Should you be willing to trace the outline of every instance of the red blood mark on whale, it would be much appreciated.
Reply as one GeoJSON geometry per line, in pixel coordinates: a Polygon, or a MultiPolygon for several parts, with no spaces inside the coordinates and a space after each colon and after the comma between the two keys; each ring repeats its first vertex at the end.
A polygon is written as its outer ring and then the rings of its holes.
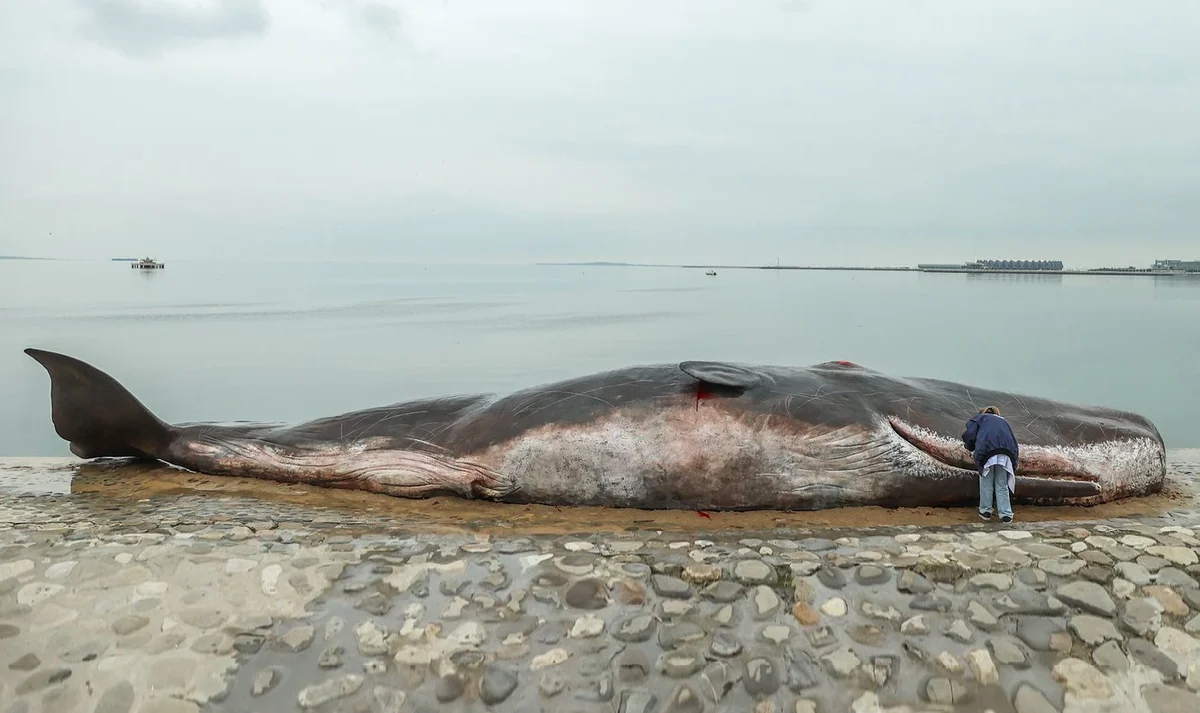
{"type": "Polygon", "coordinates": [[[852,367],[860,367],[857,364],[847,360],[837,360],[835,363],[841,366],[852,367]]]}
{"type": "Polygon", "coordinates": [[[710,399],[714,397],[713,393],[705,388],[703,382],[697,382],[696,399],[696,410],[698,411],[700,401],[710,399]]]}

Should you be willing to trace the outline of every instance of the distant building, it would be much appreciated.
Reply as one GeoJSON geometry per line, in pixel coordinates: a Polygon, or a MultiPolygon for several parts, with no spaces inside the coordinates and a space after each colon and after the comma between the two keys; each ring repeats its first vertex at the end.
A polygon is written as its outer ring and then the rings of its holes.
{"type": "Polygon", "coordinates": [[[1169,259],[1170,260],[1156,260],[1152,268],[1154,270],[1161,271],[1200,272],[1200,260],[1195,260],[1189,261],[1169,259]]]}
{"type": "Polygon", "coordinates": [[[993,270],[1022,271],[1063,271],[1063,263],[1059,261],[998,260],[985,260],[954,264],[919,264],[917,269],[928,270],[993,270]]]}
{"type": "Polygon", "coordinates": [[[918,270],[1019,270],[1062,271],[1062,260],[974,260],[969,263],[947,264],[928,263],[916,265],[918,270]]]}
{"type": "Polygon", "coordinates": [[[1022,260],[983,260],[976,263],[983,269],[998,270],[1050,271],[1063,271],[1063,261],[1053,260],[1042,260],[1038,261],[1022,260]]]}

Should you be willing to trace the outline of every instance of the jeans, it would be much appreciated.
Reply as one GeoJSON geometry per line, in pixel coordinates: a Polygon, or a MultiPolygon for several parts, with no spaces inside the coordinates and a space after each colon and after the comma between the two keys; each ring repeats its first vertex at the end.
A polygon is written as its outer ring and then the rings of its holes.
{"type": "Polygon", "coordinates": [[[1008,477],[1007,472],[1003,466],[993,465],[981,474],[980,481],[980,497],[979,512],[985,514],[990,514],[993,509],[993,497],[1001,517],[1011,517],[1013,513],[1010,502],[1010,494],[1007,481],[1008,477]]]}

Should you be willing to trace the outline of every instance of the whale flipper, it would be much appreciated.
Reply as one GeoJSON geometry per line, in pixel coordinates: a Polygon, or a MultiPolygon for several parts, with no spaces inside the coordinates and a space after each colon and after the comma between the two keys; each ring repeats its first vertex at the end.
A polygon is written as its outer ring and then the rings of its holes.
{"type": "Polygon", "coordinates": [[[154,459],[167,450],[173,437],[172,428],[156,417],[124,387],[109,375],[82,361],[62,354],[27,347],[24,352],[40,363],[48,371],[51,381],[52,422],[59,436],[70,442],[70,451],[81,458],[118,457],[132,457],[154,459]]]}

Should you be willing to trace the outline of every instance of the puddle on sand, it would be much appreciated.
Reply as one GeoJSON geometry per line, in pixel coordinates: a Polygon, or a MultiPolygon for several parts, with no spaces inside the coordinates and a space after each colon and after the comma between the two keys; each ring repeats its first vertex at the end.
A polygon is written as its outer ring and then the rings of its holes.
{"type": "MultiPolygon", "coordinates": [[[[278,518],[288,518],[288,511],[326,511],[332,514],[395,523],[406,528],[431,532],[519,532],[538,534],[656,530],[680,532],[759,531],[779,529],[981,525],[973,506],[904,508],[852,507],[815,511],[767,511],[698,513],[690,510],[663,510],[499,504],[446,497],[412,500],[362,492],[231,477],[198,475],[164,465],[127,463],[123,461],[85,462],[67,458],[7,458],[0,460],[0,495],[84,494],[112,502],[163,501],[182,496],[194,498],[206,495],[269,506],[278,518]]],[[[1017,506],[1018,522],[1024,524],[1153,517],[1183,512],[1200,514],[1200,449],[1170,452],[1167,486],[1159,494],[1091,507],[1017,506]]]]}

